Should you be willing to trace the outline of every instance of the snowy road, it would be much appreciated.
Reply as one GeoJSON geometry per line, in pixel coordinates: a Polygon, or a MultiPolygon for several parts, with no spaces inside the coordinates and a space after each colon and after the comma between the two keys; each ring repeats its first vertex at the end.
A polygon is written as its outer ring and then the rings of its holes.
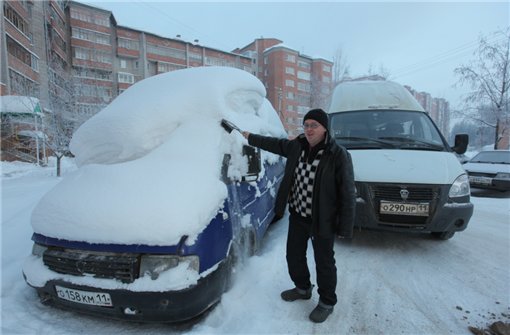
{"type": "Polygon", "coordinates": [[[284,258],[287,218],[283,219],[270,230],[260,255],[251,258],[238,268],[236,281],[233,288],[223,296],[222,302],[195,325],[180,326],[128,323],[94,318],[47,307],[40,304],[35,292],[24,283],[21,274],[21,264],[31,249],[30,212],[44,192],[57,183],[57,179],[39,171],[17,177],[2,179],[2,291],[1,296],[2,334],[112,334],[161,334],[166,333],[213,334],[272,334],[281,333],[304,334],[470,334],[468,326],[484,327],[497,320],[510,322],[510,194],[494,197],[473,197],[475,212],[467,230],[457,234],[450,241],[438,241],[422,235],[411,235],[374,232],[357,232],[351,244],[338,241],[335,247],[338,270],[338,303],[332,316],[323,324],[312,324],[307,317],[319,299],[315,291],[312,300],[289,303],[279,299],[279,292],[290,287],[284,258]]]}

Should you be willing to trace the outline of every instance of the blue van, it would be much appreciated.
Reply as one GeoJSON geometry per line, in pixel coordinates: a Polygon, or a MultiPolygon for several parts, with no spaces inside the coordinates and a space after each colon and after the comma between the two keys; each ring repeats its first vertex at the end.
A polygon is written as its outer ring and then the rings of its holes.
{"type": "MultiPolygon", "coordinates": [[[[235,264],[245,253],[252,254],[257,250],[270,224],[277,219],[273,210],[276,193],[284,172],[284,159],[248,146],[240,134],[226,127],[219,116],[229,116],[246,129],[269,121],[283,131],[276,113],[265,99],[265,92],[258,79],[241,70],[209,67],[181,70],[152,77],[134,85],[112,102],[110,106],[85,123],[74,136],[71,149],[76,149],[79,168],[46,194],[32,213],[34,249],[23,265],[23,275],[28,284],[36,289],[42,303],[99,316],[135,321],[178,322],[191,319],[201,314],[219,301],[223,292],[228,289],[235,264]],[[207,151],[201,154],[215,158],[210,162],[196,154],[203,171],[213,171],[214,182],[224,188],[218,208],[212,216],[202,215],[196,220],[203,221],[188,230],[179,221],[178,208],[173,208],[165,221],[157,226],[148,219],[143,223],[143,218],[156,217],[159,211],[167,211],[165,200],[155,197],[138,208],[126,188],[145,194],[185,193],[184,189],[174,189],[181,178],[191,188],[195,180],[182,175],[167,176],[174,163],[193,170],[192,162],[174,162],[167,157],[177,157],[180,146],[167,145],[186,123],[192,123],[183,136],[189,136],[195,122],[200,125],[196,134],[206,132],[211,143],[189,141],[186,152],[193,149],[195,144],[207,151]],[[120,134],[114,132],[128,127],[129,119],[126,104],[137,111],[141,108],[155,119],[145,121],[158,132],[163,128],[171,135],[159,136],[161,143],[153,144],[153,138],[149,141],[153,146],[142,154],[138,151],[133,155],[126,150],[122,151],[122,158],[114,162],[114,151],[129,141],[129,137],[112,146],[111,139],[132,135],[137,129],[120,134]],[[171,88],[176,86],[175,96],[169,105],[176,105],[175,110],[190,106],[189,97],[182,91],[196,93],[202,115],[190,120],[190,114],[178,114],[179,121],[165,126],[168,106],[149,95],[162,90],[172,96],[171,88]],[[116,182],[122,167],[128,166],[128,171],[137,171],[131,166],[144,159],[148,161],[143,170],[154,168],[154,161],[165,163],[156,167],[165,176],[153,182],[151,173],[136,175],[125,173],[129,180],[122,184],[116,182]],[[208,95],[225,97],[227,104],[213,105],[222,99],[211,98],[211,104],[202,104],[208,95]],[[110,129],[104,140],[90,136],[101,136],[100,126],[110,129]],[[130,226],[127,220],[141,212],[137,225],[130,226]],[[166,159],[155,161],[155,151],[164,152],[166,159]],[[119,210],[113,206],[121,198],[124,206],[119,210]],[[116,112],[123,108],[123,117],[119,119],[116,112]],[[113,209],[109,211],[96,210],[102,206],[113,209]],[[204,105],[209,105],[212,111],[204,111],[204,105]],[[214,92],[206,91],[206,87],[215,87],[214,92]],[[159,107],[164,113],[156,114],[159,107]],[[90,148],[95,147],[95,157],[90,148]],[[156,115],[164,116],[157,121],[156,115]],[[86,144],[81,149],[80,141],[86,144]]],[[[213,190],[196,188],[190,191],[197,200],[213,190]]],[[[135,125],[139,127],[140,118],[137,114],[135,125]]],[[[149,131],[143,131],[141,136],[149,136],[149,131]]]]}

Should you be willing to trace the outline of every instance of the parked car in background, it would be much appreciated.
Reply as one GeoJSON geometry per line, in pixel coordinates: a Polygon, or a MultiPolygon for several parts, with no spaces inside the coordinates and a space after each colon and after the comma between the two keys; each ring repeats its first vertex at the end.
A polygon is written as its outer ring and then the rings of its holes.
{"type": "Polygon", "coordinates": [[[469,161],[464,164],[464,168],[468,174],[470,186],[474,188],[492,189],[502,191],[510,191],[510,151],[506,150],[492,150],[490,151],[481,151],[469,161]]]}

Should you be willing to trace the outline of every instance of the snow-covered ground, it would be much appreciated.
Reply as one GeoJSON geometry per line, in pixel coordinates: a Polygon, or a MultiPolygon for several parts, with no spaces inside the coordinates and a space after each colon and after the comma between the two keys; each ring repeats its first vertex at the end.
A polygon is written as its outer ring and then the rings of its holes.
{"type": "MultiPolygon", "coordinates": [[[[43,194],[60,181],[55,175],[54,160],[49,167],[41,168],[31,164],[2,162],[2,230],[1,305],[2,321],[1,334],[169,334],[330,334],[470,334],[467,326],[484,327],[498,320],[510,323],[510,194],[477,191],[472,200],[475,205],[475,211],[467,230],[456,234],[450,241],[438,241],[425,236],[364,231],[356,233],[352,242],[347,244],[339,240],[335,246],[338,271],[338,303],[332,316],[324,324],[314,324],[308,320],[308,315],[319,299],[315,291],[312,300],[287,303],[279,298],[279,292],[292,286],[287,274],[285,259],[285,244],[288,221],[286,217],[268,231],[261,254],[248,259],[238,267],[236,280],[232,289],[223,295],[222,301],[210,312],[193,324],[183,325],[139,324],[96,318],[44,306],[40,303],[34,290],[24,283],[21,272],[22,263],[31,251],[30,213],[43,194]]],[[[72,161],[65,160],[63,175],[74,168],[72,161]]],[[[313,258],[309,256],[309,263],[313,268],[313,258]]]]}

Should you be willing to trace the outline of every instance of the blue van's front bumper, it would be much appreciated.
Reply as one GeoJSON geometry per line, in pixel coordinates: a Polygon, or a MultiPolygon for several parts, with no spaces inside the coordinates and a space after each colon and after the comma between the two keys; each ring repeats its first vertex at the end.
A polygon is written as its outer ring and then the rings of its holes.
{"type": "Polygon", "coordinates": [[[199,316],[220,300],[221,296],[229,283],[230,265],[226,262],[222,262],[217,269],[205,277],[201,278],[196,285],[183,290],[162,292],[140,292],[125,290],[102,289],[86,286],[76,285],[60,280],[49,280],[44,287],[34,287],[37,291],[42,303],[65,309],[103,317],[141,322],[183,322],[199,316]],[[58,297],[56,290],[56,285],[70,289],[90,292],[109,293],[113,307],[96,306],[65,300],[58,297]]]}

